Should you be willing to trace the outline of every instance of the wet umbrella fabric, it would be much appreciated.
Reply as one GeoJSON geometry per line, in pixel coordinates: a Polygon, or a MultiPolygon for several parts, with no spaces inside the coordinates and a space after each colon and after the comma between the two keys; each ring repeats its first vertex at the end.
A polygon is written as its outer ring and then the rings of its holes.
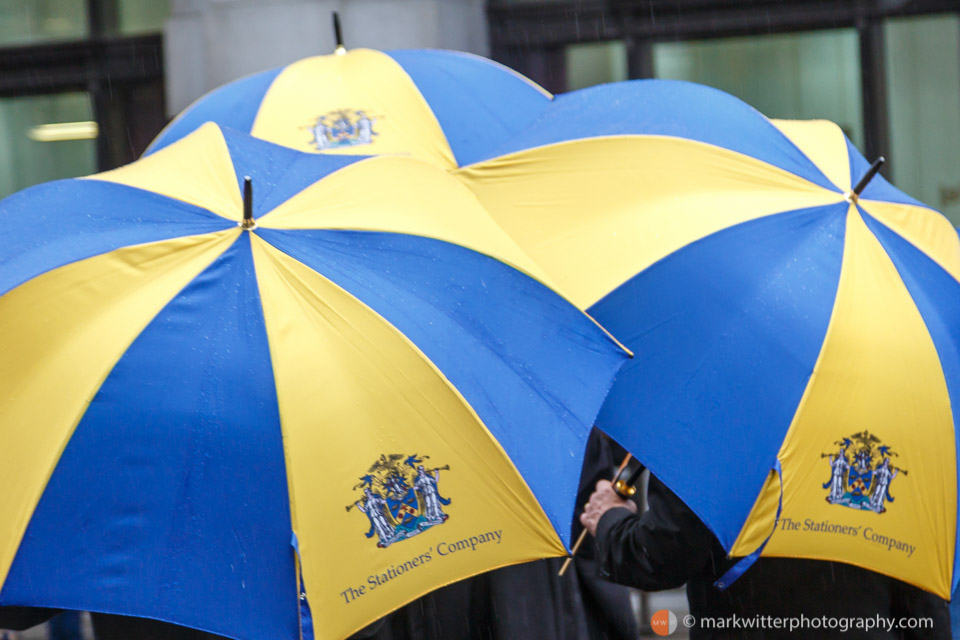
{"type": "Polygon", "coordinates": [[[334,157],[304,154],[208,125],[173,146],[114,172],[33,187],[0,203],[0,219],[8,239],[0,250],[0,402],[3,533],[0,537],[1,605],[49,606],[154,618],[237,638],[299,638],[301,615],[311,615],[318,638],[340,638],[432,588],[491,568],[565,553],[582,450],[591,422],[626,354],[593,320],[511,264],[537,271],[457,181],[425,162],[393,157],[334,157]],[[241,177],[253,177],[253,224],[241,225],[241,177]],[[297,575],[308,596],[301,611],[297,575]]]}
{"type": "Polygon", "coordinates": [[[545,115],[489,158],[456,172],[559,288],[638,354],[621,372],[597,424],[630,450],[696,512],[734,556],[753,554],[777,526],[762,555],[834,559],[885,573],[948,598],[960,574],[956,569],[957,493],[957,422],[960,400],[960,244],[948,220],[876,176],[857,198],[849,193],[870,166],[834,123],[773,121],[724,92],[680,81],[635,81],[559,95],[545,115]]]}
{"type": "Polygon", "coordinates": [[[153,142],[146,153],[155,152],[209,121],[305,152],[381,154],[409,154],[446,169],[473,162],[523,129],[550,104],[551,95],[530,80],[493,61],[467,53],[438,50],[400,50],[383,52],[369,49],[354,49],[343,53],[311,57],[277,69],[255,74],[228,84],[205,95],[179,115],[153,142]]]}

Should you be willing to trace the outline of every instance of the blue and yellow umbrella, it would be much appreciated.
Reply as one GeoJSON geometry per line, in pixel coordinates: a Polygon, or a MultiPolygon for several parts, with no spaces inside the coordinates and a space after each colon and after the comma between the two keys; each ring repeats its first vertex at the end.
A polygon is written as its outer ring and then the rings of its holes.
{"type": "Polygon", "coordinates": [[[499,566],[566,553],[583,441],[626,353],[596,323],[522,270],[539,271],[488,216],[473,195],[448,174],[421,161],[395,157],[336,157],[298,153],[208,124],[174,145],[116,171],[34,187],[0,202],[0,352],[0,475],[4,488],[0,501],[0,603],[96,611],[160,619],[236,638],[300,638],[313,621],[317,638],[340,638],[435,587],[499,566]],[[242,196],[245,175],[251,177],[252,198],[242,196]]]}
{"type": "Polygon", "coordinates": [[[733,556],[788,556],[842,561],[885,573],[948,598],[957,581],[957,427],[960,409],[960,244],[948,220],[875,176],[858,194],[854,188],[870,171],[870,166],[832,122],[773,121],[731,96],[697,84],[641,80],[560,95],[544,116],[490,159],[457,171],[499,222],[562,290],[638,355],[621,373],[597,424],[635,454],[697,513],[733,556]]]}
{"type": "Polygon", "coordinates": [[[550,104],[551,95],[530,80],[501,65],[481,57],[461,52],[434,50],[400,50],[383,52],[369,49],[342,50],[338,53],[307,58],[286,66],[243,78],[205,95],[179,115],[154,141],[146,153],[153,153],[210,121],[299,151],[320,153],[407,154],[449,170],[473,162],[521,131],[550,104]]]}

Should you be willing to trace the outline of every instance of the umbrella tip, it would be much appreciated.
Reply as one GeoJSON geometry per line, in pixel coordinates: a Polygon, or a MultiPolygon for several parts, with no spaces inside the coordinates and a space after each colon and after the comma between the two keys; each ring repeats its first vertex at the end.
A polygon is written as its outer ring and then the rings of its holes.
{"type": "Polygon", "coordinates": [[[337,55],[344,55],[346,52],[343,41],[341,26],[338,12],[333,10],[332,15],[333,26],[336,45],[334,52],[337,55]]]}
{"type": "Polygon", "coordinates": [[[885,161],[884,157],[880,155],[874,162],[857,184],[853,189],[845,195],[845,199],[854,205],[858,200],[860,195],[869,183],[875,176],[885,161]]]}
{"type": "Polygon", "coordinates": [[[243,219],[239,226],[246,230],[250,230],[256,227],[253,216],[252,195],[252,179],[248,176],[244,177],[243,202],[243,219]]]}

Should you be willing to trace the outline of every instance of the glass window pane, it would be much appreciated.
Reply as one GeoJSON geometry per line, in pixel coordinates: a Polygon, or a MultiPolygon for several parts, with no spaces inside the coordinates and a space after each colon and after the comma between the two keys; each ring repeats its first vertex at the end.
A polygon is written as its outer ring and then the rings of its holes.
{"type": "Polygon", "coordinates": [[[891,20],[885,26],[887,84],[890,119],[891,167],[896,185],[904,191],[946,214],[956,226],[960,223],[960,141],[960,19],[955,15],[939,15],[891,20]]]}
{"type": "Polygon", "coordinates": [[[48,41],[74,40],[85,37],[88,33],[86,2],[79,0],[0,0],[0,45],[17,45],[48,41]]]}
{"type": "Polygon", "coordinates": [[[38,135],[50,129],[36,129],[42,125],[73,123],[85,123],[93,120],[90,99],[87,93],[66,93],[51,95],[0,99],[0,198],[35,184],[62,178],[91,174],[96,171],[96,140],[90,137],[90,125],[79,124],[72,126],[72,130],[54,129],[50,135],[38,135]]]}
{"type": "Polygon", "coordinates": [[[856,145],[862,149],[863,135],[859,47],[857,32],[851,28],[825,31],[656,44],[652,47],[655,77],[693,81],[715,87],[737,96],[771,118],[796,119],[828,119],[840,125],[856,145]]]}
{"type": "Polygon", "coordinates": [[[567,90],[573,90],[604,83],[627,80],[627,61],[625,44],[621,41],[578,44],[566,46],[565,55],[567,90]]]}
{"type": "Polygon", "coordinates": [[[121,34],[128,34],[157,33],[162,32],[164,23],[170,15],[170,0],[119,0],[117,8],[118,12],[118,29],[121,34]]]}

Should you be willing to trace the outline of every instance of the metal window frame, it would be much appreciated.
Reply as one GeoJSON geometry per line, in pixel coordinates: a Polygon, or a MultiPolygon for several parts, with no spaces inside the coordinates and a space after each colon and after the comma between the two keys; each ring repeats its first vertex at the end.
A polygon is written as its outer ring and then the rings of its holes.
{"type": "Polygon", "coordinates": [[[0,47],[0,98],[53,94],[74,91],[85,91],[90,95],[93,114],[101,132],[97,139],[97,166],[102,172],[134,160],[165,121],[163,105],[164,67],[162,34],[127,36],[116,35],[118,21],[117,0],[86,0],[89,35],[76,40],[0,47]],[[144,101],[137,98],[144,89],[156,94],[157,112],[142,113],[144,101]]]}
{"type": "MultiPolygon", "coordinates": [[[[552,92],[564,92],[566,76],[564,50],[570,44],[616,40],[624,40],[627,50],[628,78],[652,78],[652,44],[662,42],[790,33],[853,27],[859,35],[865,154],[870,159],[888,152],[890,139],[884,54],[883,21],[890,18],[960,12],[960,0],[580,0],[511,4],[501,0],[490,0],[487,9],[492,57],[524,73],[552,92]]],[[[887,162],[882,172],[890,178],[892,164],[887,162]]]]}

